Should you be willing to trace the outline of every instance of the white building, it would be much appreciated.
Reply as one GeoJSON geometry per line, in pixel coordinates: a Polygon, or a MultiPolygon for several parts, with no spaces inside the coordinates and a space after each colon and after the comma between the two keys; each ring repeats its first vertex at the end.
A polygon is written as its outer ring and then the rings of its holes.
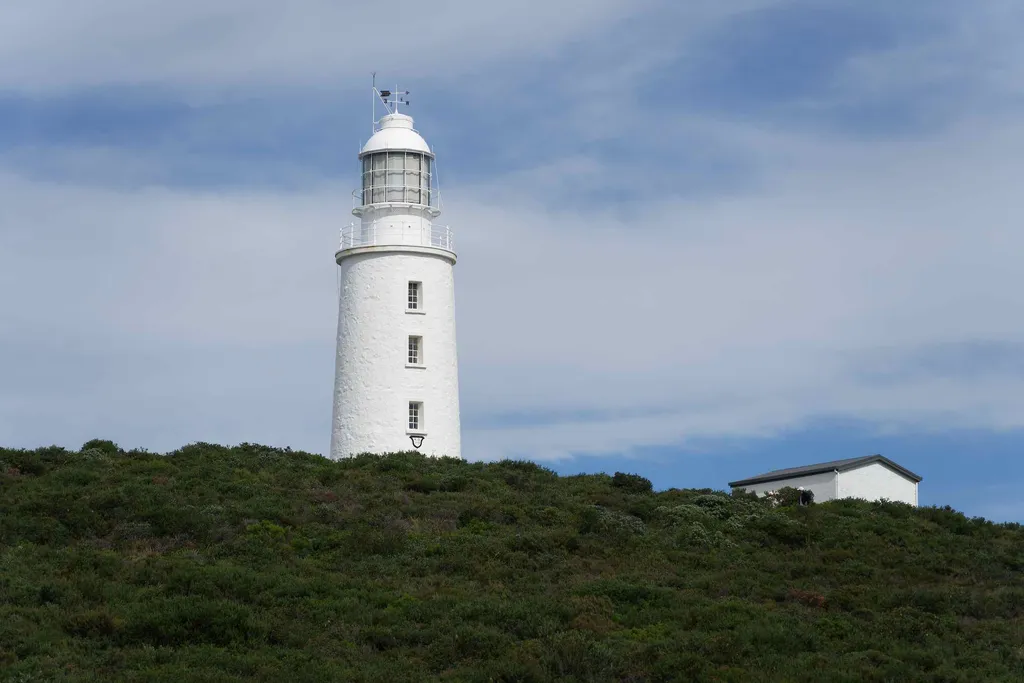
{"type": "Polygon", "coordinates": [[[374,124],[374,133],[359,153],[362,176],[361,189],[356,191],[353,213],[359,221],[341,230],[341,245],[335,256],[339,269],[339,310],[332,432],[330,457],[336,459],[362,453],[387,453],[417,448],[428,455],[461,457],[453,266],[456,260],[451,229],[433,223],[440,213],[432,150],[413,126],[412,117],[398,112],[401,94],[374,88],[373,97],[384,105],[386,114],[374,124]]]}
{"type": "Polygon", "coordinates": [[[923,478],[879,454],[862,457],[834,461],[800,467],[777,470],[746,479],[730,482],[730,487],[756,493],[760,495],[786,487],[799,488],[813,492],[815,503],[844,498],[857,498],[872,501],[885,499],[918,506],[918,484],[923,478]]]}

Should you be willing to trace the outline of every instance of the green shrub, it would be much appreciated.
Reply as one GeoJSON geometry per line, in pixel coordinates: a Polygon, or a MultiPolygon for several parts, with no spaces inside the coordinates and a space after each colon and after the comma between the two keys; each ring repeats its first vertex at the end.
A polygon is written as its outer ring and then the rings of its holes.
{"type": "Polygon", "coordinates": [[[693,500],[693,505],[703,510],[705,514],[713,518],[721,520],[726,519],[732,515],[734,510],[737,506],[736,502],[726,496],[717,494],[704,494],[696,496],[693,500]]]}
{"type": "Polygon", "coordinates": [[[599,506],[593,506],[583,511],[581,515],[579,529],[580,533],[590,533],[623,537],[642,535],[646,532],[646,527],[642,520],[629,514],[603,508],[599,506]]]}
{"type": "Polygon", "coordinates": [[[662,506],[656,509],[659,515],[668,526],[673,526],[686,525],[690,523],[703,521],[711,519],[709,512],[703,507],[691,504],[682,504],[673,506],[662,506]]]}
{"type": "Polygon", "coordinates": [[[82,451],[0,449],[0,681],[15,680],[233,681],[237,680],[450,681],[1017,681],[1024,663],[1016,626],[1024,616],[1024,530],[968,517],[954,510],[846,500],[803,506],[786,491],[781,502],[705,489],[653,492],[646,478],[619,473],[561,477],[529,461],[473,463],[409,453],[366,455],[336,462],[311,454],[249,443],[233,448],[196,442],[167,455],[120,450],[110,442],[90,442],[82,451]]]}
{"type": "Polygon", "coordinates": [[[221,600],[207,600],[190,597],[177,597],[154,601],[152,607],[143,610],[137,609],[129,617],[124,627],[122,639],[125,644],[146,644],[158,647],[171,647],[194,644],[209,644],[225,647],[233,645],[249,646],[262,642],[266,635],[260,624],[253,616],[250,609],[237,603],[221,600]]]}
{"type": "Polygon", "coordinates": [[[79,452],[96,451],[103,454],[110,455],[117,454],[120,450],[117,444],[109,440],[93,439],[84,443],[79,452]]]}
{"type": "Polygon", "coordinates": [[[652,489],[652,485],[651,481],[639,475],[616,472],[613,476],[612,481],[612,485],[625,491],[633,493],[649,493],[652,489]]]}
{"type": "Polygon", "coordinates": [[[787,507],[794,507],[813,502],[813,492],[801,490],[793,487],[783,487],[765,496],[772,505],[787,507]]]}
{"type": "Polygon", "coordinates": [[[63,627],[66,632],[71,635],[86,638],[101,639],[113,636],[122,630],[124,626],[124,620],[111,614],[105,610],[89,610],[68,615],[64,620],[63,627]]]}
{"type": "Polygon", "coordinates": [[[440,490],[440,484],[434,477],[418,477],[408,482],[404,486],[405,490],[428,494],[440,490]]]}

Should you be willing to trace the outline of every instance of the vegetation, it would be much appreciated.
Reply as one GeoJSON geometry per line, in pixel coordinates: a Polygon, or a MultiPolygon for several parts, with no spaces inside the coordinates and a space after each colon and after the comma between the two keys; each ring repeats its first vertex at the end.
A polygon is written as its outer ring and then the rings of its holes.
{"type": "Polygon", "coordinates": [[[560,476],[529,462],[472,463],[404,454],[332,462],[318,456],[259,446],[191,445],[166,455],[121,450],[109,441],[90,441],[77,453],[54,447],[30,451],[0,450],[0,683],[36,681],[610,681],[1024,681],[1024,534],[1019,526],[968,518],[954,510],[850,501],[800,505],[798,492],[781,491],[772,502],[707,490],[652,491],[649,481],[631,474],[560,476]]]}

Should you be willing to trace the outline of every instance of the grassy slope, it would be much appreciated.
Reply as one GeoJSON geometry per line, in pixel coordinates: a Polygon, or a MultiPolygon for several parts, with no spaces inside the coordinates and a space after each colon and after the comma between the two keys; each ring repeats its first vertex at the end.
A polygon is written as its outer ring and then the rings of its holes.
{"type": "Polygon", "coordinates": [[[0,451],[0,682],[93,680],[156,681],[550,681],[1024,681],[1024,533],[1018,525],[997,525],[948,510],[851,501],[774,509],[746,498],[689,489],[650,493],[639,478],[596,476],[561,477],[528,463],[478,464],[401,455],[335,463],[313,455],[252,446],[191,445],[167,456],[116,451],[108,441],[82,450],[0,451]]]}

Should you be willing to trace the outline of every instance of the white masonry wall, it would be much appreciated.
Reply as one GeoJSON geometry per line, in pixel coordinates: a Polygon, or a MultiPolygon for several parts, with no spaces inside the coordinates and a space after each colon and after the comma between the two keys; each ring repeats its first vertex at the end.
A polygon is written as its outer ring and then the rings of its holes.
{"type": "Polygon", "coordinates": [[[767,482],[739,487],[762,496],[771,491],[780,489],[785,487],[800,488],[813,492],[815,502],[822,502],[836,498],[836,472],[829,472],[767,482]]]}
{"type": "Polygon", "coordinates": [[[884,499],[902,502],[918,506],[918,484],[878,462],[873,462],[851,470],[839,472],[839,488],[840,498],[858,498],[871,501],[884,499]]]}
{"type": "Polygon", "coordinates": [[[424,403],[419,432],[427,435],[419,451],[428,455],[461,457],[459,402],[454,304],[453,256],[448,259],[439,252],[423,253],[371,247],[362,252],[344,257],[339,264],[340,280],[339,315],[331,457],[337,459],[365,452],[380,453],[412,450],[408,427],[408,405],[411,400],[424,403]],[[407,367],[408,336],[422,336],[423,369],[407,367]],[[408,281],[422,281],[420,313],[407,312],[408,281]]]}

